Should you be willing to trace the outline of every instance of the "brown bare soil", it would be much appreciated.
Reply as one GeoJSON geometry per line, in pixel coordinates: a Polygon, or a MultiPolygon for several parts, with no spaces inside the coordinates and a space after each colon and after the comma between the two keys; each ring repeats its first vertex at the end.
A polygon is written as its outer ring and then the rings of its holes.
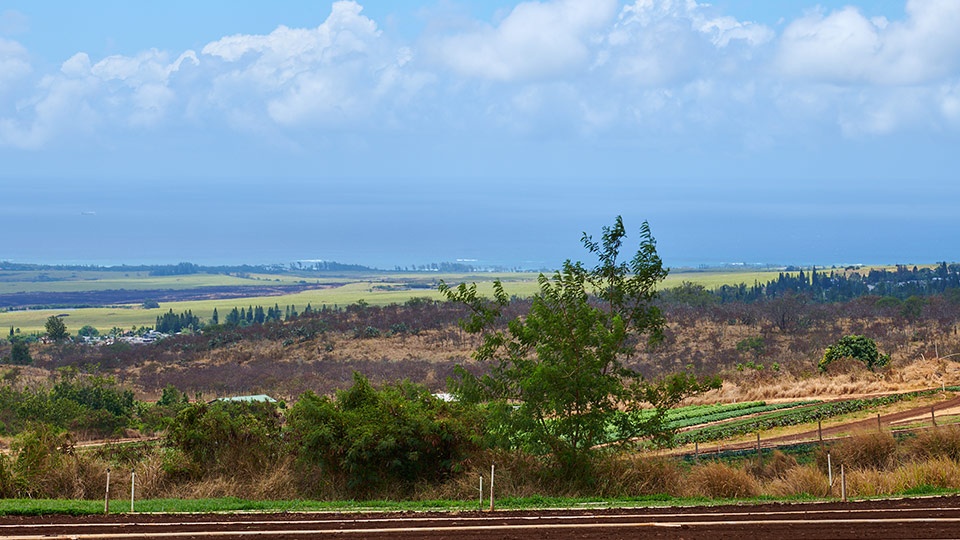
{"type": "Polygon", "coordinates": [[[932,498],[801,504],[768,504],[704,507],[486,512],[369,514],[365,513],[151,515],[135,514],[75,518],[66,516],[22,517],[0,517],[0,534],[9,538],[207,538],[249,538],[286,539],[314,537],[399,538],[516,539],[525,538],[568,539],[658,538],[671,539],[812,538],[860,539],[865,538],[955,538],[960,522],[960,497],[936,497],[932,498]]]}

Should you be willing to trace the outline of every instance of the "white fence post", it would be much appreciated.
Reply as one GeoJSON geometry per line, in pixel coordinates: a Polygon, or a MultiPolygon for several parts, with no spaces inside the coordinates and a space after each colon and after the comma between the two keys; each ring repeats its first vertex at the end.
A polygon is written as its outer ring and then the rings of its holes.
{"type": "Polygon", "coordinates": [[[491,464],[490,492],[490,504],[489,509],[491,512],[494,511],[494,482],[495,468],[495,464],[491,464]]]}
{"type": "Polygon", "coordinates": [[[110,469],[108,466],[107,471],[106,480],[105,498],[104,509],[104,513],[105,515],[109,514],[109,502],[110,480],[110,469]]]}

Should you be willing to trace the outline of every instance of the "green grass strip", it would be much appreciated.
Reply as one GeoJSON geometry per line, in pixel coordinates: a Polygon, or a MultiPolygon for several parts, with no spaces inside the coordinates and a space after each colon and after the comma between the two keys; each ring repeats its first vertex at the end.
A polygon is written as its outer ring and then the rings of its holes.
{"type": "MultiPolygon", "coordinates": [[[[483,510],[488,509],[489,499],[484,498],[482,505],[479,499],[471,501],[434,500],[424,501],[324,501],[302,500],[280,501],[257,501],[234,498],[200,499],[152,499],[136,501],[134,513],[196,513],[271,512],[391,512],[434,511],[445,512],[483,510]]],[[[572,498],[564,497],[533,496],[519,498],[509,497],[496,500],[496,508],[503,510],[526,510],[549,509],[690,506],[713,505],[745,501],[719,500],[701,498],[679,498],[664,494],[615,498],[587,497],[572,498]]],[[[85,501],[37,499],[0,499],[0,516],[89,515],[103,515],[103,501],[85,501]]],[[[111,500],[110,514],[130,514],[129,501],[111,500]]],[[[767,502],[774,499],[761,497],[746,501],[767,502]]]]}

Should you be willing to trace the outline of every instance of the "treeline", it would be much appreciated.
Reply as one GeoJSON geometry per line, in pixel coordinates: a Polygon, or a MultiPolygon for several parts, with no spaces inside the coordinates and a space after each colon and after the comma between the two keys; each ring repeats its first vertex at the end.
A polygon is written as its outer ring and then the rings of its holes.
{"type": "Polygon", "coordinates": [[[199,317],[195,316],[190,309],[178,315],[171,309],[166,313],[156,318],[156,324],[154,329],[159,332],[167,334],[172,334],[180,332],[186,329],[197,331],[202,328],[202,323],[199,317]]]}
{"type": "MultiPolygon", "coordinates": [[[[332,261],[299,261],[287,264],[244,265],[200,265],[188,262],[164,265],[127,265],[109,266],[87,265],[49,265],[0,261],[0,271],[40,272],[53,271],[74,271],[121,272],[125,273],[144,272],[152,276],[174,276],[198,274],[233,274],[243,276],[254,274],[272,274],[324,272],[384,272],[389,271],[365,265],[332,261]]],[[[482,267],[461,262],[435,262],[426,264],[418,264],[406,266],[395,265],[392,270],[396,272],[420,272],[465,273],[483,271],[516,271],[500,265],[482,267]]],[[[47,276],[39,275],[37,281],[51,281],[56,279],[47,276]]]]}
{"type": "Polygon", "coordinates": [[[794,295],[800,295],[821,303],[844,302],[868,295],[906,300],[911,297],[924,297],[936,295],[960,296],[960,264],[942,262],[931,268],[897,266],[895,270],[873,269],[865,273],[837,269],[825,270],[814,268],[808,272],[780,272],[778,277],[765,283],[723,285],[710,290],[690,283],[664,291],[663,297],[666,301],[694,305],[702,305],[716,302],[723,303],[751,303],[794,295]]]}
{"type": "MultiPolygon", "coordinates": [[[[598,476],[607,474],[601,466],[564,475],[557,462],[528,447],[508,443],[488,430],[494,411],[481,406],[440,399],[423,386],[405,381],[376,386],[356,373],[351,386],[326,397],[307,390],[291,403],[244,400],[204,401],[200,395],[190,397],[174,387],[167,387],[156,404],[138,401],[112,379],[99,377],[61,379],[52,389],[22,390],[0,385],[0,415],[12,421],[3,424],[4,435],[12,438],[9,453],[0,453],[0,498],[90,498],[103,492],[105,468],[137,471],[138,495],[143,498],[184,497],[184,493],[210,493],[211,485],[228,490],[223,495],[269,498],[359,499],[404,498],[425,490],[457,490],[447,498],[472,498],[475,467],[510,459],[527,470],[524,475],[555,486],[557,491],[581,487],[592,490],[598,476]],[[76,447],[77,440],[125,435],[130,430],[161,436],[159,443],[113,445],[87,450],[76,447]],[[461,480],[468,492],[458,493],[461,480]]],[[[597,461],[618,454],[611,448],[595,454],[597,461]]]]}
{"type": "MultiPolygon", "coordinates": [[[[235,307],[221,320],[217,309],[215,308],[210,321],[212,325],[224,324],[230,326],[247,326],[255,324],[293,320],[300,316],[295,305],[287,305],[284,310],[280,310],[279,304],[273,306],[266,309],[259,305],[240,308],[235,307]]],[[[302,315],[310,315],[315,312],[309,302],[303,311],[302,315]]],[[[324,306],[324,310],[328,309],[324,306]]]]}
{"type": "MultiPolygon", "coordinates": [[[[237,274],[242,275],[260,273],[280,273],[306,271],[328,272],[333,271],[379,271],[374,268],[356,264],[346,264],[333,261],[318,261],[305,264],[301,262],[285,264],[249,265],[200,265],[188,262],[164,265],[122,265],[110,266],[88,265],[53,265],[0,261],[0,271],[38,272],[49,271],[85,271],[130,273],[131,272],[145,272],[153,276],[164,276],[187,275],[203,273],[212,274],[237,274]]],[[[39,281],[53,279],[40,276],[39,281]]]]}

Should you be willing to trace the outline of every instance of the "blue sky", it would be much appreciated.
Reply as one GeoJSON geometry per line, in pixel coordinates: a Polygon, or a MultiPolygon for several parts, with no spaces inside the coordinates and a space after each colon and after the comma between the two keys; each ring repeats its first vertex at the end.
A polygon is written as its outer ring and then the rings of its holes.
{"type": "Polygon", "coordinates": [[[628,226],[649,219],[668,265],[743,262],[802,264],[957,261],[960,113],[960,3],[953,0],[831,2],[718,0],[712,4],[678,0],[435,1],[289,2],[40,2],[7,0],[0,4],[0,188],[0,228],[9,232],[0,259],[52,262],[277,262],[322,258],[390,267],[461,258],[537,267],[583,256],[577,240],[622,214],[628,226]]]}

